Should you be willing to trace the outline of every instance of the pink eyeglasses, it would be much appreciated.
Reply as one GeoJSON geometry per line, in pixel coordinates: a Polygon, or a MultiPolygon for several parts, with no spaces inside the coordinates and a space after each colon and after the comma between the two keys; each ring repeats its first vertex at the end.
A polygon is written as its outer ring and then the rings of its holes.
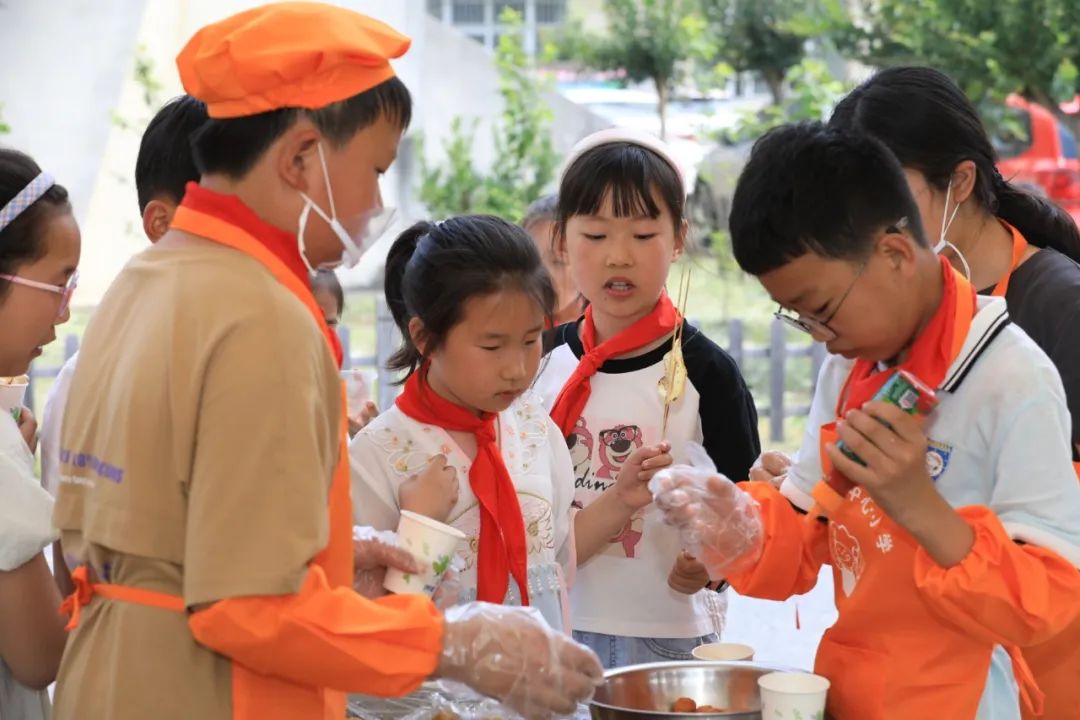
{"type": "Polygon", "coordinates": [[[65,285],[56,285],[34,281],[12,275],[0,274],[0,279],[8,281],[12,283],[53,293],[61,296],[61,302],[58,311],[56,315],[61,316],[68,310],[72,296],[77,286],[78,277],[78,273],[76,270],[65,285]]]}

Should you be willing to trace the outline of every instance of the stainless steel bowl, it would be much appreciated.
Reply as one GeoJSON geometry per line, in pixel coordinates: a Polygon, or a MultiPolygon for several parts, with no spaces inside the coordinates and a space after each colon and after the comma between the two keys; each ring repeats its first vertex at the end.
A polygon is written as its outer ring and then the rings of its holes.
{"type": "Polygon", "coordinates": [[[660,718],[725,718],[729,720],[761,720],[760,697],[757,681],[760,676],[777,671],[789,671],[793,669],[754,662],[716,661],[695,661],[685,662],[665,662],[617,668],[605,673],[605,684],[597,690],[590,705],[593,720],[656,720],[660,718]],[[721,713],[683,713],[670,711],[673,703],[681,697],[691,698],[698,704],[725,708],[721,713]]]}

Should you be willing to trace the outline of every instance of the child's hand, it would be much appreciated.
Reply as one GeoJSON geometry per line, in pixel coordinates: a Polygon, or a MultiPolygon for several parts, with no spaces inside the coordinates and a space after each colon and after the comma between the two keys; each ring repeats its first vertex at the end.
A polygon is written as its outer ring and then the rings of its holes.
{"type": "Polygon", "coordinates": [[[663,442],[658,445],[641,447],[633,451],[619,472],[613,490],[619,498],[628,508],[635,510],[652,503],[652,494],[647,484],[658,471],[672,464],[671,443],[663,442]]]}
{"type": "Polygon", "coordinates": [[[684,547],[705,566],[710,578],[721,578],[744,571],[758,562],[763,551],[765,534],[759,505],[751,496],[722,475],[689,466],[676,466],[657,475],[651,484],[656,503],[665,523],[678,529],[684,547]]]}
{"type": "Polygon", "coordinates": [[[755,482],[768,482],[778,489],[786,478],[788,470],[792,462],[790,457],[780,451],[766,451],[756,460],[749,472],[749,480],[755,482]]]}
{"type": "Polygon", "coordinates": [[[392,568],[408,573],[420,573],[423,565],[407,550],[372,539],[354,540],[354,589],[360,594],[370,599],[376,599],[388,593],[383,587],[386,571],[392,568]]]}
{"type": "Polygon", "coordinates": [[[37,445],[37,435],[38,425],[36,419],[29,408],[23,406],[17,419],[18,428],[27,446],[30,450],[32,454],[36,453],[37,445]]]}
{"type": "Polygon", "coordinates": [[[705,565],[685,551],[679,554],[668,577],[668,586],[678,592],[689,595],[693,595],[707,586],[710,581],[705,565]]]}
{"type": "Polygon", "coordinates": [[[907,527],[906,518],[918,517],[937,494],[926,465],[928,442],[918,419],[888,403],[870,402],[860,410],[852,410],[837,425],[837,433],[847,446],[866,463],[865,467],[849,459],[833,445],[827,445],[826,451],[836,470],[867,491],[878,505],[897,522],[907,527]]]}
{"type": "Polygon", "coordinates": [[[431,518],[440,522],[445,522],[459,498],[459,484],[455,469],[447,464],[445,455],[435,455],[424,470],[405,481],[399,489],[399,502],[402,510],[408,510],[431,518]]]}
{"type": "Polygon", "coordinates": [[[947,569],[962,561],[975,542],[974,530],[938,492],[926,466],[927,439],[921,428],[921,419],[909,415],[893,405],[873,401],[850,413],[837,426],[838,436],[867,464],[863,467],[848,458],[833,445],[826,445],[826,451],[838,471],[867,491],[882,510],[911,534],[938,565],[947,569]]]}
{"type": "Polygon", "coordinates": [[[350,438],[356,435],[373,420],[378,416],[379,412],[378,408],[374,402],[370,401],[366,401],[358,414],[348,416],[349,430],[349,434],[350,438]]]}

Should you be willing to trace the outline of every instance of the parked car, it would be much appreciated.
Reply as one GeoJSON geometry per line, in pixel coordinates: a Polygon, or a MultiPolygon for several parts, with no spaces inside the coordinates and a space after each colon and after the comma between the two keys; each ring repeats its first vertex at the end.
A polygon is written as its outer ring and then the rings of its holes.
{"type": "Polygon", "coordinates": [[[1049,109],[1013,94],[1006,99],[1006,111],[1009,122],[999,123],[992,137],[999,159],[998,167],[1003,176],[1014,183],[1034,185],[1042,189],[1046,197],[1060,205],[1080,224],[1080,164],[1076,137],[1049,109]]]}

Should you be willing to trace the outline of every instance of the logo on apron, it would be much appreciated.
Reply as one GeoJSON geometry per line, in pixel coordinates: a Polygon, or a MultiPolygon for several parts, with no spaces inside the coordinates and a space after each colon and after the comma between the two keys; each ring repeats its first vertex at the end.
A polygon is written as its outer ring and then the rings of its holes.
{"type": "Polygon", "coordinates": [[[933,481],[936,482],[947,468],[953,450],[953,446],[930,440],[928,444],[926,459],[928,473],[933,481]]]}
{"type": "Polygon", "coordinates": [[[841,580],[841,587],[846,596],[850,597],[862,575],[865,566],[859,541],[844,525],[829,523],[831,546],[831,554],[834,567],[840,572],[841,580]]]}

